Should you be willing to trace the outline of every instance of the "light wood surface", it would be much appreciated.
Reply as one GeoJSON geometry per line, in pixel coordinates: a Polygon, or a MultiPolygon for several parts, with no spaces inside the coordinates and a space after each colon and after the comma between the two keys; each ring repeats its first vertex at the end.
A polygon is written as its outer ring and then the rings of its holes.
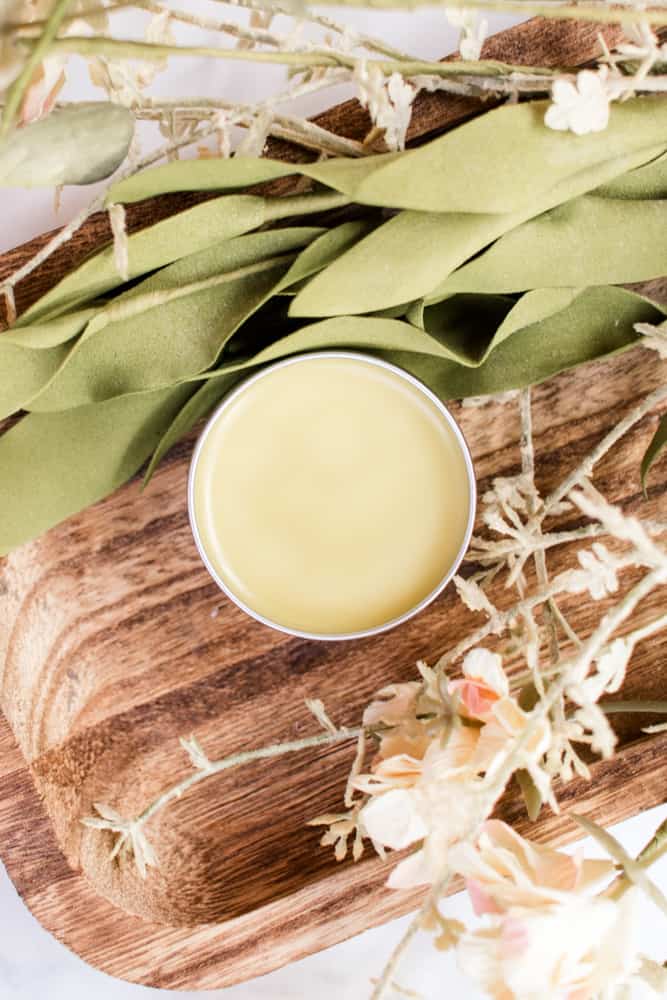
{"type": "MultiPolygon", "coordinates": [[[[420,894],[389,892],[382,886],[390,865],[367,853],[359,864],[336,864],[306,820],[339,807],[353,748],[342,745],[243,768],[203,784],[154,820],[148,830],[162,865],[142,883],[129,860],[108,864],[109,836],[83,829],[79,820],[100,800],[131,816],[189,767],[177,738],[194,730],[211,757],[304,735],[316,730],[302,703],[305,697],[321,697],[335,721],[353,726],[373,692],[387,683],[414,677],[416,659],[433,660],[476,620],[449,591],[414,621],[375,639],[342,645],[302,641],[276,633],[248,619],[219,593],[197,557],[187,523],[185,487],[192,437],[174,450],[144,494],[136,481],[0,562],[0,689],[5,720],[0,723],[0,853],[20,894],[43,925],[90,963],[117,976],[155,986],[209,990],[261,974],[413,908],[420,894]]],[[[665,380],[667,366],[639,347],[609,362],[592,364],[552,380],[535,391],[534,417],[540,489],[549,490],[637,400],[665,380]]],[[[667,735],[642,737],[643,717],[616,718],[622,743],[614,761],[593,764],[593,782],[574,782],[561,792],[562,802],[608,824],[665,800],[667,735]]],[[[637,467],[658,420],[655,413],[641,421],[597,470],[596,483],[605,495],[646,516],[667,517],[667,461],[655,466],[647,501],[641,495],[637,467]]],[[[513,405],[466,408],[452,406],[470,444],[482,492],[494,475],[515,473],[519,469],[518,419],[513,405]]],[[[597,28],[530,22],[491,40],[487,52],[514,61],[581,64],[595,54],[597,28]]],[[[623,697],[667,698],[666,637],[655,637],[636,648],[623,697]]],[[[104,217],[96,217],[20,291],[22,307],[108,236],[104,217]]],[[[412,137],[415,141],[480,110],[476,103],[429,94],[418,104],[412,137]]],[[[329,124],[358,137],[369,125],[358,106],[350,103],[328,113],[329,124]]],[[[571,821],[546,813],[531,830],[539,838],[559,843],[575,835],[571,821]]],[[[137,227],[193,201],[177,196],[137,207],[132,219],[137,227]]],[[[564,607],[584,634],[596,621],[602,607],[574,597],[564,607]]],[[[511,793],[499,812],[524,832],[528,829],[518,798],[511,793]]],[[[634,624],[650,619],[666,599],[663,589],[639,607],[634,624]]],[[[5,255],[0,274],[18,265],[40,240],[5,255]]],[[[573,559],[563,548],[549,557],[556,572],[573,559]]],[[[276,143],[273,155],[294,156],[296,151],[276,143]]],[[[579,523],[572,513],[561,518],[563,528],[579,523]]]]}

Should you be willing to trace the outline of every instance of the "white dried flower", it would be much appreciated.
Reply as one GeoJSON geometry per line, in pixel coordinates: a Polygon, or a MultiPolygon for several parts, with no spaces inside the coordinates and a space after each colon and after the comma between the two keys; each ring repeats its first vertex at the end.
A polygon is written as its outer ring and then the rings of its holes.
{"type": "Polygon", "coordinates": [[[609,106],[611,97],[607,83],[606,66],[597,72],[582,70],[577,75],[576,84],[566,79],[556,79],[552,87],[552,103],[545,113],[545,123],[550,129],[572,132],[579,135],[602,131],[606,128],[609,120],[609,106]]]}
{"type": "Polygon", "coordinates": [[[642,961],[639,951],[639,903],[636,890],[632,890],[619,901],[601,898],[582,898],[575,894],[564,904],[533,909],[516,908],[488,918],[485,926],[462,935],[457,948],[458,964],[495,1000],[543,1000],[561,998],[617,997],[619,988],[630,985],[641,968],[642,961]]]}
{"type": "Polygon", "coordinates": [[[567,592],[578,593],[588,591],[593,600],[601,600],[618,590],[617,570],[627,563],[611,554],[602,543],[594,543],[592,550],[583,550],[578,553],[578,560],[582,569],[568,574],[567,592]]]}
{"type": "Polygon", "coordinates": [[[384,130],[386,144],[391,149],[403,149],[410,120],[413,102],[417,92],[413,86],[405,81],[399,73],[394,73],[386,80],[381,70],[375,65],[370,65],[363,59],[359,59],[355,65],[354,78],[358,85],[360,103],[368,109],[371,119],[376,127],[384,130]]]}
{"type": "Polygon", "coordinates": [[[480,19],[476,11],[464,8],[445,8],[445,14],[449,23],[453,26],[459,28],[461,32],[459,40],[459,52],[462,60],[469,61],[476,61],[480,58],[482,47],[488,31],[488,20],[480,19]]]}

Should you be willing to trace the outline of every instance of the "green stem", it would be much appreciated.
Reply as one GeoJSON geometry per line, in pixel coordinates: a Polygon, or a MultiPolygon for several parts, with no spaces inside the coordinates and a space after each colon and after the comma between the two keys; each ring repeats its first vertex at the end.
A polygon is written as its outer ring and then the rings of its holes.
{"type": "MultiPolygon", "coordinates": [[[[333,50],[317,50],[276,52],[203,46],[183,46],[151,43],[101,36],[95,37],[69,36],[53,42],[58,51],[86,55],[100,55],[111,58],[154,59],[158,60],[179,55],[299,66],[355,68],[358,58],[333,50]]],[[[400,63],[401,76],[408,77],[427,74],[441,77],[482,75],[491,77],[527,73],[551,77],[570,70],[508,64],[494,60],[435,62],[414,60],[400,63]]],[[[378,69],[384,74],[391,74],[397,70],[396,60],[368,60],[367,65],[378,69]]],[[[23,39],[22,44],[30,47],[31,41],[23,39]]]]}
{"type": "Polygon", "coordinates": [[[257,760],[271,758],[316,747],[330,745],[357,739],[363,728],[340,730],[334,733],[326,732],[298,740],[249,751],[240,752],[217,761],[211,761],[206,769],[198,770],[160,796],[137,817],[136,822],[141,826],[173,800],[179,798],[194,785],[226,770],[238,767],[257,760]]]}
{"type": "MultiPolygon", "coordinates": [[[[648,869],[667,853],[667,818],[666,818],[636,858],[636,863],[644,869],[648,869]]],[[[632,887],[633,883],[624,873],[616,879],[604,892],[604,897],[618,900],[632,887]]]]}
{"type": "Polygon", "coordinates": [[[667,701],[635,701],[630,700],[626,701],[604,702],[597,703],[599,707],[606,715],[626,713],[642,713],[667,714],[667,701]]]}
{"type": "Polygon", "coordinates": [[[35,71],[48,51],[54,43],[56,35],[69,7],[70,0],[56,0],[51,13],[40,37],[32,47],[28,58],[22,70],[8,91],[6,102],[0,126],[0,137],[4,137],[12,126],[21,105],[23,97],[33,78],[35,71]]]}

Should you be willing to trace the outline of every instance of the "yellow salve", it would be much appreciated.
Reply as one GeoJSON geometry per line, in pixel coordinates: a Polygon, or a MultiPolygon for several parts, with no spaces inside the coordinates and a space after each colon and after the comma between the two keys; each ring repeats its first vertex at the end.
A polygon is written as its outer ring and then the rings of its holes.
{"type": "Polygon", "coordinates": [[[268,371],[229,399],[209,426],[196,457],[191,487],[191,503],[199,542],[211,568],[234,597],[251,611],[281,627],[321,635],[340,635],[380,627],[415,608],[436,589],[455,560],[465,539],[470,510],[470,483],[462,445],[440,408],[418,387],[397,372],[362,358],[310,355],[268,371]]]}

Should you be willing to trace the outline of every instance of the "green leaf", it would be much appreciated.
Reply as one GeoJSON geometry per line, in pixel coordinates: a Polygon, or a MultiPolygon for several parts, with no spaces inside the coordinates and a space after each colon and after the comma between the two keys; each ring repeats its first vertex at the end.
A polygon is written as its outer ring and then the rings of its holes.
{"type": "Polygon", "coordinates": [[[657,429],[644,455],[641,465],[641,482],[645,493],[647,486],[647,479],[650,469],[667,445],[667,415],[664,415],[659,422],[657,429]]]}
{"type": "Polygon", "coordinates": [[[294,259],[293,252],[323,233],[318,228],[287,228],[238,237],[193,254],[170,265],[97,312],[84,333],[45,389],[31,402],[30,409],[37,412],[57,411],[101,401],[115,396],[169,386],[210,367],[234,332],[265,300],[294,259]]]}
{"type": "Polygon", "coordinates": [[[432,306],[425,306],[424,301],[414,304],[407,317],[427,331],[450,349],[452,359],[470,367],[477,367],[485,362],[492,350],[518,330],[533,325],[565,308],[581,293],[582,289],[567,288],[553,289],[548,288],[534,290],[522,296],[518,302],[507,296],[491,295],[455,294],[432,306]]]}
{"type": "Polygon", "coordinates": [[[0,555],[38,536],[54,525],[107,495],[133,475],[148,457],[166,428],[192,392],[192,385],[132,395],[56,414],[30,414],[0,437],[0,555]]]}
{"type": "Polygon", "coordinates": [[[95,313],[95,310],[85,310],[64,317],[49,324],[32,326],[6,331],[0,335],[0,370],[2,374],[0,381],[0,420],[22,409],[28,408],[33,398],[39,394],[59,369],[71,351],[72,342],[95,313]]]}
{"type": "Polygon", "coordinates": [[[42,186],[90,184],[108,176],[121,164],[127,154],[134,130],[134,117],[129,110],[117,104],[99,102],[55,110],[41,120],[14,130],[0,144],[0,186],[38,187],[42,186]]]}
{"type": "Polygon", "coordinates": [[[439,362],[429,356],[394,353],[393,360],[423,380],[440,398],[459,398],[497,393],[536,384],[558,373],[626,349],[639,341],[639,336],[633,328],[636,322],[655,322],[664,315],[661,308],[634,293],[619,288],[602,287],[586,289],[576,296],[569,305],[543,320],[516,331],[496,347],[480,367],[468,368],[449,362],[439,362]],[[652,320],[638,319],[652,315],[652,320]]]}
{"type": "Polygon", "coordinates": [[[485,252],[453,273],[428,298],[429,302],[437,301],[440,296],[463,292],[506,293],[536,288],[628,283],[648,280],[667,274],[667,200],[616,200],[588,195],[560,206],[506,233],[485,252]]]}
{"type": "MultiPolygon", "coordinates": [[[[257,228],[266,220],[265,200],[252,196],[240,195],[219,198],[193,207],[128,236],[129,278],[133,279],[171,263],[176,260],[257,228]]],[[[19,318],[18,327],[45,321],[85,302],[103,295],[122,283],[114,262],[114,246],[110,245],[83,263],[43,296],[19,318]]]]}
{"type": "MultiPolygon", "coordinates": [[[[429,297],[455,269],[499,237],[530,219],[595,187],[606,176],[617,176],[620,161],[610,160],[593,169],[583,170],[546,191],[539,191],[539,184],[524,191],[524,202],[520,210],[510,214],[454,213],[405,211],[381,225],[313,278],[292,301],[289,315],[303,317],[320,317],[347,314],[363,314],[429,297]]],[[[637,159],[631,157],[623,159],[623,169],[637,165],[637,159]]]]}
{"type": "Polygon", "coordinates": [[[152,456],[144,478],[144,488],[148,485],[161,461],[174,445],[178,443],[196,424],[199,420],[206,416],[231,388],[243,378],[243,372],[238,370],[229,374],[227,378],[222,377],[208,380],[199,388],[178,413],[161,438],[152,456]]]}
{"type": "Polygon", "coordinates": [[[329,265],[348,249],[357,243],[361,237],[367,234],[369,230],[369,223],[365,221],[353,221],[344,223],[325,231],[303,250],[278,285],[275,293],[288,289],[329,265]]]}
{"type": "Polygon", "coordinates": [[[642,166],[620,176],[595,190],[595,195],[600,197],[630,199],[667,198],[667,153],[663,153],[642,166]]]}
{"type": "Polygon", "coordinates": [[[0,420],[25,407],[55,373],[66,357],[69,349],[67,345],[56,346],[52,348],[39,349],[17,346],[8,339],[5,343],[5,334],[0,334],[0,368],[2,375],[0,382],[0,420]]]}
{"type": "Polygon", "coordinates": [[[465,366],[479,366],[495,344],[495,336],[515,304],[513,299],[505,296],[464,294],[451,296],[436,305],[425,308],[423,302],[415,304],[408,313],[409,320],[424,329],[448,349],[450,358],[465,366]]]}
{"type": "Polygon", "coordinates": [[[529,190],[532,197],[545,197],[554,188],[574,181],[582,171],[591,175],[593,188],[610,178],[603,176],[595,181],[595,170],[617,160],[615,175],[654,158],[666,149],[667,107],[661,97],[649,97],[613,105],[607,130],[584,136],[556,132],[543,126],[548,101],[540,101],[504,106],[480,116],[413,151],[351,159],[337,159],[305,165],[279,164],[270,161],[210,160],[163,166],[117,184],[110,192],[110,201],[130,201],[173,190],[230,189],[298,172],[343,193],[362,204],[436,212],[512,213],[521,210],[529,190]],[[627,156],[635,159],[627,166],[622,161],[627,156]]]}
{"type": "Polygon", "coordinates": [[[227,191],[236,190],[299,173],[301,168],[297,165],[271,160],[267,158],[235,157],[228,158],[210,158],[194,160],[176,160],[133,175],[111,185],[106,196],[106,206],[118,203],[129,204],[162,194],[179,191],[227,191]]]}
{"type": "Polygon", "coordinates": [[[667,101],[649,98],[613,105],[606,131],[582,136],[556,132],[544,126],[544,117],[549,101],[535,101],[501,107],[478,117],[436,139],[377,168],[353,188],[336,187],[363,203],[401,207],[424,211],[503,213],[521,211],[529,191],[531,197],[545,195],[556,186],[618,158],[644,150],[644,162],[664,150],[667,125],[667,101]]]}
{"type": "MultiPolygon", "coordinates": [[[[408,323],[398,320],[363,317],[336,317],[303,327],[266,348],[245,361],[225,366],[198,378],[217,378],[300,352],[337,347],[368,349],[418,376],[442,399],[491,394],[535,384],[557,373],[628,348],[641,339],[634,329],[636,322],[655,322],[665,315],[662,309],[633,292],[613,287],[584,289],[571,298],[570,304],[542,320],[517,330],[501,342],[479,367],[466,367],[450,359],[451,352],[435,338],[408,323]]],[[[569,290],[563,294],[563,303],[570,299],[569,290]]]]}
{"type": "Polygon", "coordinates": [[[2,334],[1,344],[11,343],[17,346],[26,348],[39,349],[51,348],[66,343],[82,332],[97,311],[96,309],[84,309],[67,314],[59,318],[43,323],[38,323],[27,326],[11,328],[2,334]]]}

